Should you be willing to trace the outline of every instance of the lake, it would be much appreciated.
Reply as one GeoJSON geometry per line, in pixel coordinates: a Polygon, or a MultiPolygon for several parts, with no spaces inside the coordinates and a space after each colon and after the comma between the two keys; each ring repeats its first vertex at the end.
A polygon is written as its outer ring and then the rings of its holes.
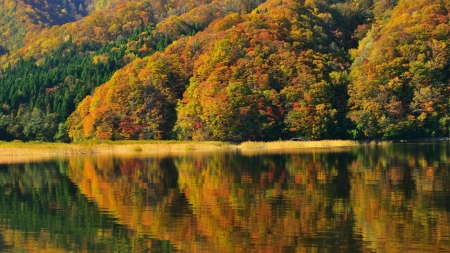
{"type": "Polygon", "coordinates": [[[230,151],[140,154],[124,156],[105,155],[89,156],[69,156],[50,159],[13,160],[0,165],[0,252],[315,252],[450,252],[450,142],[423,142],[364,146],[348,148],[295,150],[269,153],[230,151]]]}

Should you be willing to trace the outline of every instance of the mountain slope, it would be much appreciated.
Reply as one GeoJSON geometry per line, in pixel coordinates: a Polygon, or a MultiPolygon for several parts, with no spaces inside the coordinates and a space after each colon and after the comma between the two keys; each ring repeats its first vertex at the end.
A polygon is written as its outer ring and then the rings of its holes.
{"type": "Polygon", "coordinates": [[[27,40],[31,40],[40,33],[43,29],[47,29],[57,25],[61,25],[79,20],[93,11],[107,8],[113,6],[119,2],[114,0],[46,0],[42,1],[20,0],[0,0],[0,47],[4,49],[0,51],[0,55],[10,51],[16,50],[27,44],[27,40]]]}
{"type": "Polygon", "coordinates": [[[102,0],[81,2],[77,11],[66,6],[80,1],[28,2],[0,0],[7,8],[0,11],[0,32],[7,34],[2,38],[9,47],[2,46],[0,62],[3,70],[0,74],[0,139],[45,140],[65,140],[100,139],[180,139],[233,141],[286,139],[296,135],[313,138],[394,139],[443,136],[449,135],[449,85],[449,1],[363,0],[352,1],[344,0],[225,0],[110,1],[102,0]],[[30,26],[23,26],[17,21],[18,13],[24,14],[22,18],[30,26]],[[59,15],[65,5],[67,17],[59,15]]]}
{"type": "Polygon", "coordinates": [[[276,139],[293,134],[307,135],[314,138],[327,138],[341,135],[344,129],[335,125],[344,125],[346,97],[340,70],[346,66],[345,59],[340,56],[341,51],[336,46],[337,38],[332,31],[336,28],[330,25],[332,18],[331,13],[314,13],[310,8],[287,1],[276,4],[268,2],[265,6],[273,6],[262,11],[258,9],[247,15],[231,14],[215,21],[203,32],[177,40],[163,52],[144,59],[137,60],[116,73],[110,81],[98,88],[94,94],[83,101],[69,119],[69,135],[76,140],[87,138],[114,139],[145,138],[165,139],[170,138],[220,140],[276,139]]]}
{"type": "Polygon", "coordinates": [[[349,87],[350,105],[352,110],[350,117],[357,127],[353,132],[355,138],[361,137],[376,138],[413,138],[429,136],[441,136],[448,133],[448,124],[450,119],[448,116],[449,102],[447,98],[450,94],[449,84],[450,44],[450,28],[449,21],[450,1],[443,0],[437,1],[422,0],[420,1],[402,1],[394,8],[390,17],[381,21],[374,25],[366,37],[362,40],[358,49],[353,52],[355,58],[351,72],[352,82],[349,87]]]}
{"type": "Polygon", "coordinates": [[[0,115],[0,123],[3,127],[4,133],[0,132],[0,138],[7,139],[15,138],[28,140],[36,138],[44,140],[52,140],[59,122],[64,121],[84,96],[88,95],[93,88],[108,80],[115,71],[136,58],[152,54],[158,50],[163,50],[171,41],[202,29],[216,18],[226,15],[229,10],[229,6],[221,2],[214,2],[210,4],[205,4],[184,14],[170,17],[160,22],[155,26],[152,22],[154,10],[147,2],[141,3],[130,3],[118,6],[117,12],[108,13],[112,10],[94,12],[89,16],[75,23],[53,28],[51,33],[43,33],[28,47],[22,49],[4,58],[7,64],[12,66],[6,68],[0,76],[0,99],[2,103],[2,112],[7,115],[0,115]],[[110,32],[112,27],[120,27],[116,33],[94,33],[98,30],[110,32]],[[46,135],[24,131],[29,127],[46,135]],[[52,124],[44,123],[40,118],[47,118],[52,124]],[[108,35],[118,39],[112,41],[108,40],[108,35]],[[35,115],[36,120],[29,120],[31,115],[35,115]],[[21,55],[29,55],[20,58],[13,60],[21,55]],[[43,127],[43,124],[52,128],[43,127]],[[59,120],[54,122],[54,118],[59,120]]]}

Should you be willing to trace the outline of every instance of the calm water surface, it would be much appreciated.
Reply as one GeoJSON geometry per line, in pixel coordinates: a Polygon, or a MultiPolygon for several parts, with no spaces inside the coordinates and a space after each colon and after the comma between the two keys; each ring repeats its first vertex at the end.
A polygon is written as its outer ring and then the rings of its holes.
{"type": "Polygon", "coordinates": [[[230,152],[142,155],[122,157],[110,156],[79,156],[39,162],[17,162],[0,164],[0,252],[249,252],[450,252],[450,142],[396,144],[333,150],[294,151],[277,154],[259,154],[230,152]]]}

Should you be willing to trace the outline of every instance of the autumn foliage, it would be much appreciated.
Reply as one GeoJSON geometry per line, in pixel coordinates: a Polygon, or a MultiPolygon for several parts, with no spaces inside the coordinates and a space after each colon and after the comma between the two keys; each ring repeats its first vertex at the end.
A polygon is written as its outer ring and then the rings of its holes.
{"type": "Polygon", "coordinates": [[[362,40],[358,49],[351,52],[355,58],[351,72],[352,81],[349,86],[350,106],[351,110],[350,117],[357,127],[353,131],[354,137],[383,138],[414,138],[426,136],[440,136],[448,134],[449,119],[448,115],[449,103],[448,98],[450,90],[448,86],[448,67],[450,56],[448,49],[450,45],[449,35],[450,29],[448,22],[450,6],[450,1],[400,1],[392,13],[389,19],[381,20],[374,24],[366,37],[362,40]]]}
{"type": "Polygon", "coordinates": [[[334,40],[327,32],[329,28],[321,15],[315,14],[303,6],[287,2],[269,9],[244,15],[231,14],[216,20],[204,31],[192,36],[178,39],[164,51],[148,58],[136,60],[120,71],[107,83],[98,88],[89,102],[83,102],[69,119],[70,135],[73,139],[86,138],[122,139],[120,124],[133,125],[140,134],[133,134],[134,138],[177,138],[181,139],[238,141],[247,140],[273,140],[288,135],[305,135],[315,138],[335,138],[341,129],[334,127],[342,117],[343,108],[337,108],[335,93],[339,93],[339,86],[330,75],[340,68],[339,64],[344,60],[338,54],[327,54],[327,46],[334,40]],[[90,129],[82,135],[77,134],[82,129],[90,129]],[[149,93],[155,101],[149,103],[149,93]],[[109,99],[111,93],[118,98],[109,99]],[[90,111],[83,117],[82,111],[90,111]],[[99,133],[109,131],[112,135],[99,133]],[[150,93],[148,89],[156,91],[150,93]]]}
{"type": "Polygon", "coordinates": [[[66,21],[62,26],[54,26],[51,22],[32,33],[24,29],[23,46],[15,50],[4,48],[0,50],[11,51],[0,59],[5,72],[0,78],[8,78],[15,68],[25,73],[29,69],[49,68],[39,72],[49,72],[59,68],[48,63],[55,51],[64,54],[63,48],[68,42],[79,48],[81,58],[85,61],[92,57],[92,64],[100,69],[91,82],[86,73],[80,82],[77,74],[54,77],[51,82],[27,84],[26,91],[20,87],[15,88],[11,77],[7,88],[0,92],[3,118],[0,122],[1,136],[21,136],[20,110],[30,112],[36,107],[48,114],[55,113],[60,125],[59,136],[66,130],[71,140],[94,139],[166,139],[234,141],[287,139],[297,136],[306,136],[312,139],[350,138],[355,139],[396,139],[447,136],[449,131],[448,68],[450,57],[448,52],[450,29],[448,24],[450,4],[447,0],[433,1],[325,1],[313,0],[301,1],[283,0],[253,1],[239,0],[217,1],[157,1],[147,0],[122,3],[118,1],[101,1],[81,4],[84,9],[74,22],[66,21]],[[57,83],[77,83],[83,88],[69,89],[62,94],[63,86],[57,83]],[[28,101],[24,92],[34,93],[32,101],[28,101]],[[58,98],[45,108],[46,101],[51,101],[53,95],[58,98]],[[76,107],[72,115],[64,121],[76,107]]]}

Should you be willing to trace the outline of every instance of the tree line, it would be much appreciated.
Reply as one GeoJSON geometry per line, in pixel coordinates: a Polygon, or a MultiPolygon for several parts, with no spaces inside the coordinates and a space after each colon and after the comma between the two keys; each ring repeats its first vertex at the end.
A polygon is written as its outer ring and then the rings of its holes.
{"type": "Polygon", "coordinates": [[[412,3],[405,1],[318,1],[269,0],[264,2],[249,3],[253,10],[248,8],[237,13],[227,13],[236,2],[230,1],[226,7],[214,2],[198,6],[180,15],[173,15],[156,24],[141,26],[128,36],[122,36],[110,43],[97,42],[75,43],[70,38],[49,56],[35,59],[19,60],[1,73],[0,100],[3,104],[0,120],[0,139],[14,139],[56,141],[91,139],[178,139],[234,141],[287,139],[293,136],[306,136],[312,139],[338,138],[355,139],[397,139],[447,136],[449,132],[448,68],[450,57],[448,51],[450,30],[449,21],[450,2],[446,0],[435,1],[423,0],[412,3]]]}

